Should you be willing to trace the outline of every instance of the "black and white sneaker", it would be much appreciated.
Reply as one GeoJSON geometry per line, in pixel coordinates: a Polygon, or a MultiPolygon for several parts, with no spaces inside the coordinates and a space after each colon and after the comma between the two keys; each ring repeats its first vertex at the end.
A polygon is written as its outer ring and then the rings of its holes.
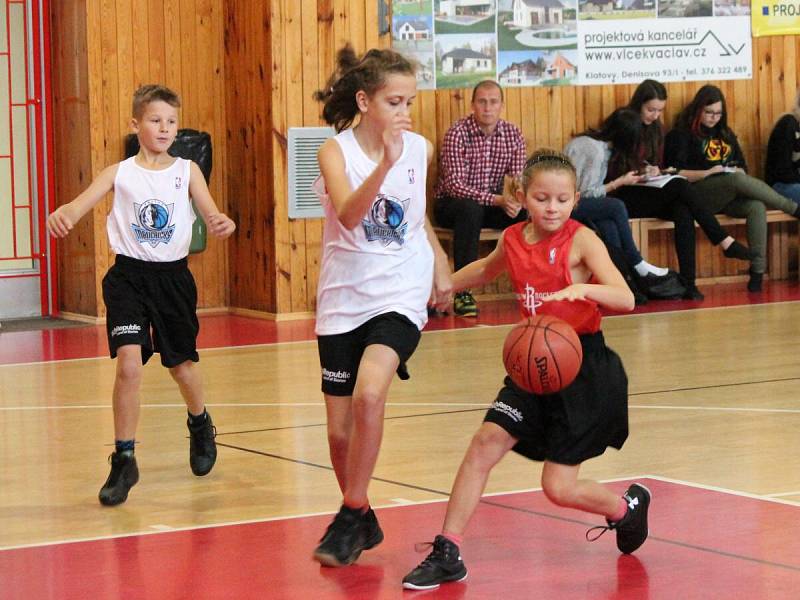
{"type": "Polygon", "coordinates": [[[109,457],[111,468],[110,474],[98,494],[100,503],[106,506],[112,506],[120,504],[126,500],[131,487],[137,483],[139,478],[139,472],[135,456],[131,453],[124,452],[120,453],[114,452],[109,457]]]}
{"type": "Polygon", "coordinates": [[[449,539],[438,534],[432,543],[433,550],[419,565],[402,579],[403,588],[415,590],[424,590],[436,588],[442,583],[464,581],[467,577],[467,570],[461,558],[459,547],[449,539]]]}
{"type": "Polygon", "coordinates": [[[617,547],[623,554],[631,554],[643,544],[648,536],[648,510],[651,498],[651,492],[643,484],[635,483],[628,488],[623,497],[628,506],[626,514],[621,520],[615,522],[607,521],[607,526],[599,526],[591,528],[586,534],[587,540],[593,541],[600,537],[606,531],[614,529],[617,533],[617,547]],[[592,531],[601,530],[597,536],[589,537],[592,531]]]}
{"type": "Polygon", "coordinates": [[[367,522],[367,514],[362,515],[359,509],[352,509],[343,505],[327,529],[313,555],[316,560],[325,566],[338,567],[349,565],[356,561],[362,551],[379,543],[384,538],[375,518],[374,527],[367,522]],[[372,546],[368,543],[368,533],[371,537],[372,546]]]}
{"type": "Polygon", "coordinates": [[[217,456],[217,451],[215,442],[216,430],[214,426],[210,414],[206,413],[206,418],[200,423],[196,425],[192,425],[191,420],[187,420],[187,424],[190,434],[190,466],[193,473],[198,476],[203,476],[209,473],[212,469],[215,463],[217,456]]]}

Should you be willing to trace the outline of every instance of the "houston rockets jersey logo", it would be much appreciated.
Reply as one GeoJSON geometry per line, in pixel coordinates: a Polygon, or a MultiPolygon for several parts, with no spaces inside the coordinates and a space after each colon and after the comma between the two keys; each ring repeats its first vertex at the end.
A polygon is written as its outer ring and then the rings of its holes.
{"type": "Polygon", "coordinates": [[[168,244],[174,233],[175,225],[170,225],[173,214],[174,204],[167,204],[157,199],[149,199],[142,203],[134,203],[134,213],[138,223],[131,223],[131,228],[138,242],[142,244],[147,243],[154,248],[160,243],[168,244]]]}
{"type": "Polygon", "coordinates": [[[408,224],[405,220],[407,209],[410,199],[403,200],[382,194],[378,194],[366,218],[361,221],[368,241],[377,241],[386,247],[393,241],[402,246],[405,242],[408,224]]]}

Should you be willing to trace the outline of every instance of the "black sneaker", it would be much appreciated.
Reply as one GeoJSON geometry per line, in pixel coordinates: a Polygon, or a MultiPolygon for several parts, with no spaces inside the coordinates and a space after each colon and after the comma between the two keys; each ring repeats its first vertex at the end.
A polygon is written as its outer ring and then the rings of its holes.
{"type": "Polygon", "coordinates": [[[382,542],[384,538],[384,535],[380,527],[375,512],[370,507],[362,519],[362,523],[365,529],[365,541],[364,550],[370,549],[376,546],[382,542]]]}
{"type": "Polygon", "coordinates": [[[685,293],[683,294],[682,298],[687,300],[700,301],[704,300],[704,296],[694,284],[687,284],[685,293]]]}
{"type": "Polygon", "coordinates": [[[127,498],[130,488],[138,482],[139,474],[137,463],[134,455],[125,453],[119,454],[116,451],[109,456],[109,461],[111,465],[111,470],[109,475],[98,495],[100,503],[107,506],[113,506],[123,503],[127,498]]]}
{"type": "Polygon", "coordinates": [[[214,440],[216,436],[216,429],[213,424],[210,414],[206,413],[206,417],[203,422],[195,426],[191,425],[191,421],[187,420],[187,424],[190,434],[190,466],[193,473],[198,476],[203,476],[209,473],[212,469],[215,463],[217,455],[216,445],[214,440]]]}
{"type": "Polygon", "coordinates": [[[763,273],[758,273],[751,271],[750,273],[749,280],[747,284],[747,288],[749,292],[762,292],[763,277],[763,273]]]}
{"type": "Polygon", "coordinates": [[[420,590],[432,589],[438,587],[441,583],[462,581],[466,579],[468,572],[461,558],[458,546],[447,538],[438,534],[432,543],[433,550],[419,565],[403,578],[403,587],[407,589],[420,590]]]}
{"type": "Polygon", "coordinates": [[[313,555],[315,559],[323,565],[334,567],[346,566],[355,562],[363,550],[382,542],[383,534],[377,524],[377,518],[374,522],[374,528],[369,524],[367,514],[362,515],[359,509],[352,509],[343,505],[327,529],[313,555]],[[368,546],[368,537],[372,533],[371,541],[372,546],[368,546]]]}
{"type": "Polygon", "coordinates": [[[641,546],[647,538],[649,533],[647,515],[651,497],[650,491],[644,486],[638,483],[634,483],[628,489],[623,496],[628,506],[627,513],[621,520],[614,522],[607,520],[607,526],[599,526],[591,528],[586,535],[588,541],[594,541],[608,530],[617,530],[617,547],[623,554],[631,554],[641,546]],[[590,533],[598,529],[602,531],[596,536],[590,538],[590,533]]]}

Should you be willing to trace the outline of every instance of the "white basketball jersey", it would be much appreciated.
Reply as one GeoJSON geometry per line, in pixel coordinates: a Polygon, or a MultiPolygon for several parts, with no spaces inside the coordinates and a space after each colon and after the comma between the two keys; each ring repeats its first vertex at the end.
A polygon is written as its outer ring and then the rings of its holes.
{"type": "Polygon", "coordinates": [[[187,257],[191,240],[193,222],[195,218],[189,198],[190,161],[179,158],[168,168],[161,170],[150,170],[136,164],[134,156],[119,163],[114,184],[114,198],[112,208],[107,218],[107,229],[110,246],[115,253],[150,262],[168,262],[187,257]]]}
{"type": "MultiPolygon", "coordinates": [[[[329,335],[351,331],[375,316],[393,311],[404,315],[421,330],[427,321],[427,303],[432,289],[433,269],[433,252],[425,232],[427,155],[425,137],[409,132],[403,132],[403,153],[387,174],[369,209],[355,228],[349,231],[341,224],[329,199],[324,192],[324,181],[319,179],[318,187],[325,213],[323,252],[317,298],[316,334],[329,335]]],[[[356,190],[377,166],[361,149],[352,131],[348,129],[334,137],[344,154],[346,173],[352,189],[356,190]]]]}

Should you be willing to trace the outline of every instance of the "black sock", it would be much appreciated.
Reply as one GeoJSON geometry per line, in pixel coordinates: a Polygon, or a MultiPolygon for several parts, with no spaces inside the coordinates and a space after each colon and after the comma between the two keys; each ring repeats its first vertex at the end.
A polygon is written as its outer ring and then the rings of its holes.
{"type": "Polygon", "coordinates": [[[121,454],[125,453],[131,456],[134,452],[135,440],[131,439],[129,440],[115,440],[115,451],[117,454],[121,454]]]}
{"type": "Polygon", "coordinates": [[[723,250],[724,255],[729,258],[735,258],[741,260],[752,260],[753,254],[749,248],[734,240],[729,247],[723,250]]]}
{"type": "Polygon", "coordinates": [[[196,426],[201,424],[206,421],[207,416],[207,412],[204,406],[203,412],[199,415],[192,415],[187,409],[188,418],[190,426],[196,426]]]}

